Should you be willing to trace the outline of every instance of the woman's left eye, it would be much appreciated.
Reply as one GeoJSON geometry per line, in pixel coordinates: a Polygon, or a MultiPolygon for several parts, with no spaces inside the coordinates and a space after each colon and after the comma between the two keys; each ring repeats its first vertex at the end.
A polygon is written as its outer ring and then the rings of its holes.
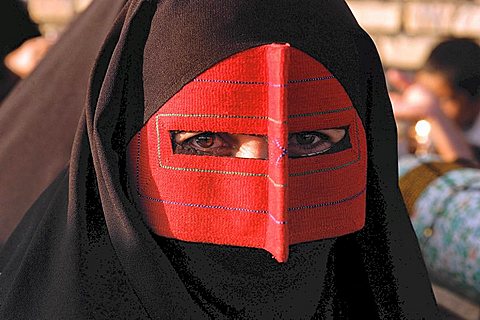
{"type": "Polygon", "coordinates": [[[346,129],[327,129],[326,130],[312,131],[307,131],[289,134],[288,143],[288,147],[289,157],[292,158],[306,157],[313,156],[324,153],[330,150],[333,146],[344,138],[346,134],[346,129]]]}
{"type": "Polygon", "coordinates": [[[292,135],[296,144],[301,145],[307,147],[307,146],[311,147],[311,146],[323,141],[323,142],[327,142],[329,141],[329,137],[319,132],[300,132],[302,133],[297,133],[292,135]]]}

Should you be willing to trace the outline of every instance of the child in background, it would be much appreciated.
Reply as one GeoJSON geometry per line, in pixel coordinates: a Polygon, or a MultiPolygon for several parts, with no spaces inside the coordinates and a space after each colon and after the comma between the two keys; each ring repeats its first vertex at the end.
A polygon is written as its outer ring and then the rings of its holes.
{"type": "Polygon", "coordinates": [[[476,162],[480,159],[480,122],[479,118],[480,104],[480,46],[475,42],[469,39],[450,39],[439,44],[431,53],[423,67],[416,73],[414,81],[410,81],[405,75],[396,70],[387,71],[387,78],[391,85],[400,91],[400,93],[391,93],[390,97],[394,108],[394,113],[397,120],[416,120],[425,119],[430,122],[432,128],[430,136],[437,152],[444,161],[454,161],[460,159],[476,162]]]}

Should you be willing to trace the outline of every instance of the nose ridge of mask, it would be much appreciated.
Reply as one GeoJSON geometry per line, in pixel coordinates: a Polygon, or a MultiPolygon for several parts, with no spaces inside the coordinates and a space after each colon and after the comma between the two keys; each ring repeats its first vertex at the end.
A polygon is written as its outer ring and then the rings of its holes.
{"type": "Polygon", "coordinates": [[[280,262],[285,262],[288,258],[289,237],[288,214],[288,127],[287,91],[289,89],[285,85],[288,80],[288,70],[290,63],[290,54],[289,45],[273,44],[266,49],[266,54],[268,81],[271,85],[268,86],[268,126],[269,148],[269,163],[268,172],[269,176],[268,185],[268,210],[271,217],[267,222],[265,248],[280,262]]]}

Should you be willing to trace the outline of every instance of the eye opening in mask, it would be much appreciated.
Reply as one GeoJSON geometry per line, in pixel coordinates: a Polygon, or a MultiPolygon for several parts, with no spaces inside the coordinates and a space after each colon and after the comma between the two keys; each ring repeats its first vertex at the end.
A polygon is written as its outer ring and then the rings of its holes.
{"type": "MultiPolygon", "coordinates": [[[[244,134],[236,134],[224,132],[200,131],[190,131],[174,130],[170,132],[172,146],[174,154],[185,154],[189,155],[230,157],[268,160],[268,137],[264,135],[244,134]]],[[[288,139],[288,150],[289,158],[302,158],[334,153],[351,148],[348,127],[344,127],[305,131],[290,133],[288,139]]]]}
{"type": "Polygon", "coordinates": [[[305,131],[289,133],[288,144],[288,154],[289,158],[303,158],[335,153],[351,148],[348,126],[343,127],[333,128],[305,131]]]}
{"type": "Polygon", "coordinates": [[[242,134],[236,134],[224,132],[201,131],[195,132],[177,130],[170,131],[173,153],[178,154],[183,154],[205,156],[234,157],[239,158],[260,159],[264,160],[268,159],[268,138],[264,135],[242,134]]]}

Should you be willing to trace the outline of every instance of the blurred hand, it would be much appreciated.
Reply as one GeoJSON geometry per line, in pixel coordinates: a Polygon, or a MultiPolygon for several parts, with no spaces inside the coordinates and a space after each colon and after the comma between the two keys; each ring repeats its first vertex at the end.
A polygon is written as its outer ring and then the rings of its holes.
{"type": "Polygon", "coordinates": [[[460,127],[443,112],[441,107],[439,98],[431,91],[420,84],[409,79],[399,71],[393,70],[387,72],[386,76],[390,85],[398,91],[389,93],[393,108],[394,115],[397,120],[404,120],[414,122],[421,119],[427,119],[431,126],[431,130],[429,135],[437,153],[441,156],[444,161],[455,161],[459,159],[468,160],[477,163],[474,154],[460,127]]]}
{"type": "Polygon", "coordinates": [[[417,84],[412,84],[401,94],[391,93],[390,96],[392,103],[394,114],[397,119],[404,120],[411,120],[430,119],[438,117],[441,112],[438,99],[435,95],[425,88],[417,84]]]}
{"type": "Polygon", "coordinates": [[[53,41],[42,37],[36,37],[26,41],[18,48],[7,55],[4,60],[5,65],[13,72],[22,78],[27,77],[35,68],[40,61],[41,61],[48,50],[53,43],[53,41]]]}
{"type": "Polygon", "coordinates": [[[389,70],[386,75],[390,84],[398,90],[398,92],[390,92],[389,94],[392,104],[395,117],[399,120],[409,120],[413,121],[423,119],[428,119],[435,118],[441,115],[442,112],[440,108],[439,100],[436,95],[421,85],[416,83],[409,79],[400,72],[396,70],[389,70]]]}

